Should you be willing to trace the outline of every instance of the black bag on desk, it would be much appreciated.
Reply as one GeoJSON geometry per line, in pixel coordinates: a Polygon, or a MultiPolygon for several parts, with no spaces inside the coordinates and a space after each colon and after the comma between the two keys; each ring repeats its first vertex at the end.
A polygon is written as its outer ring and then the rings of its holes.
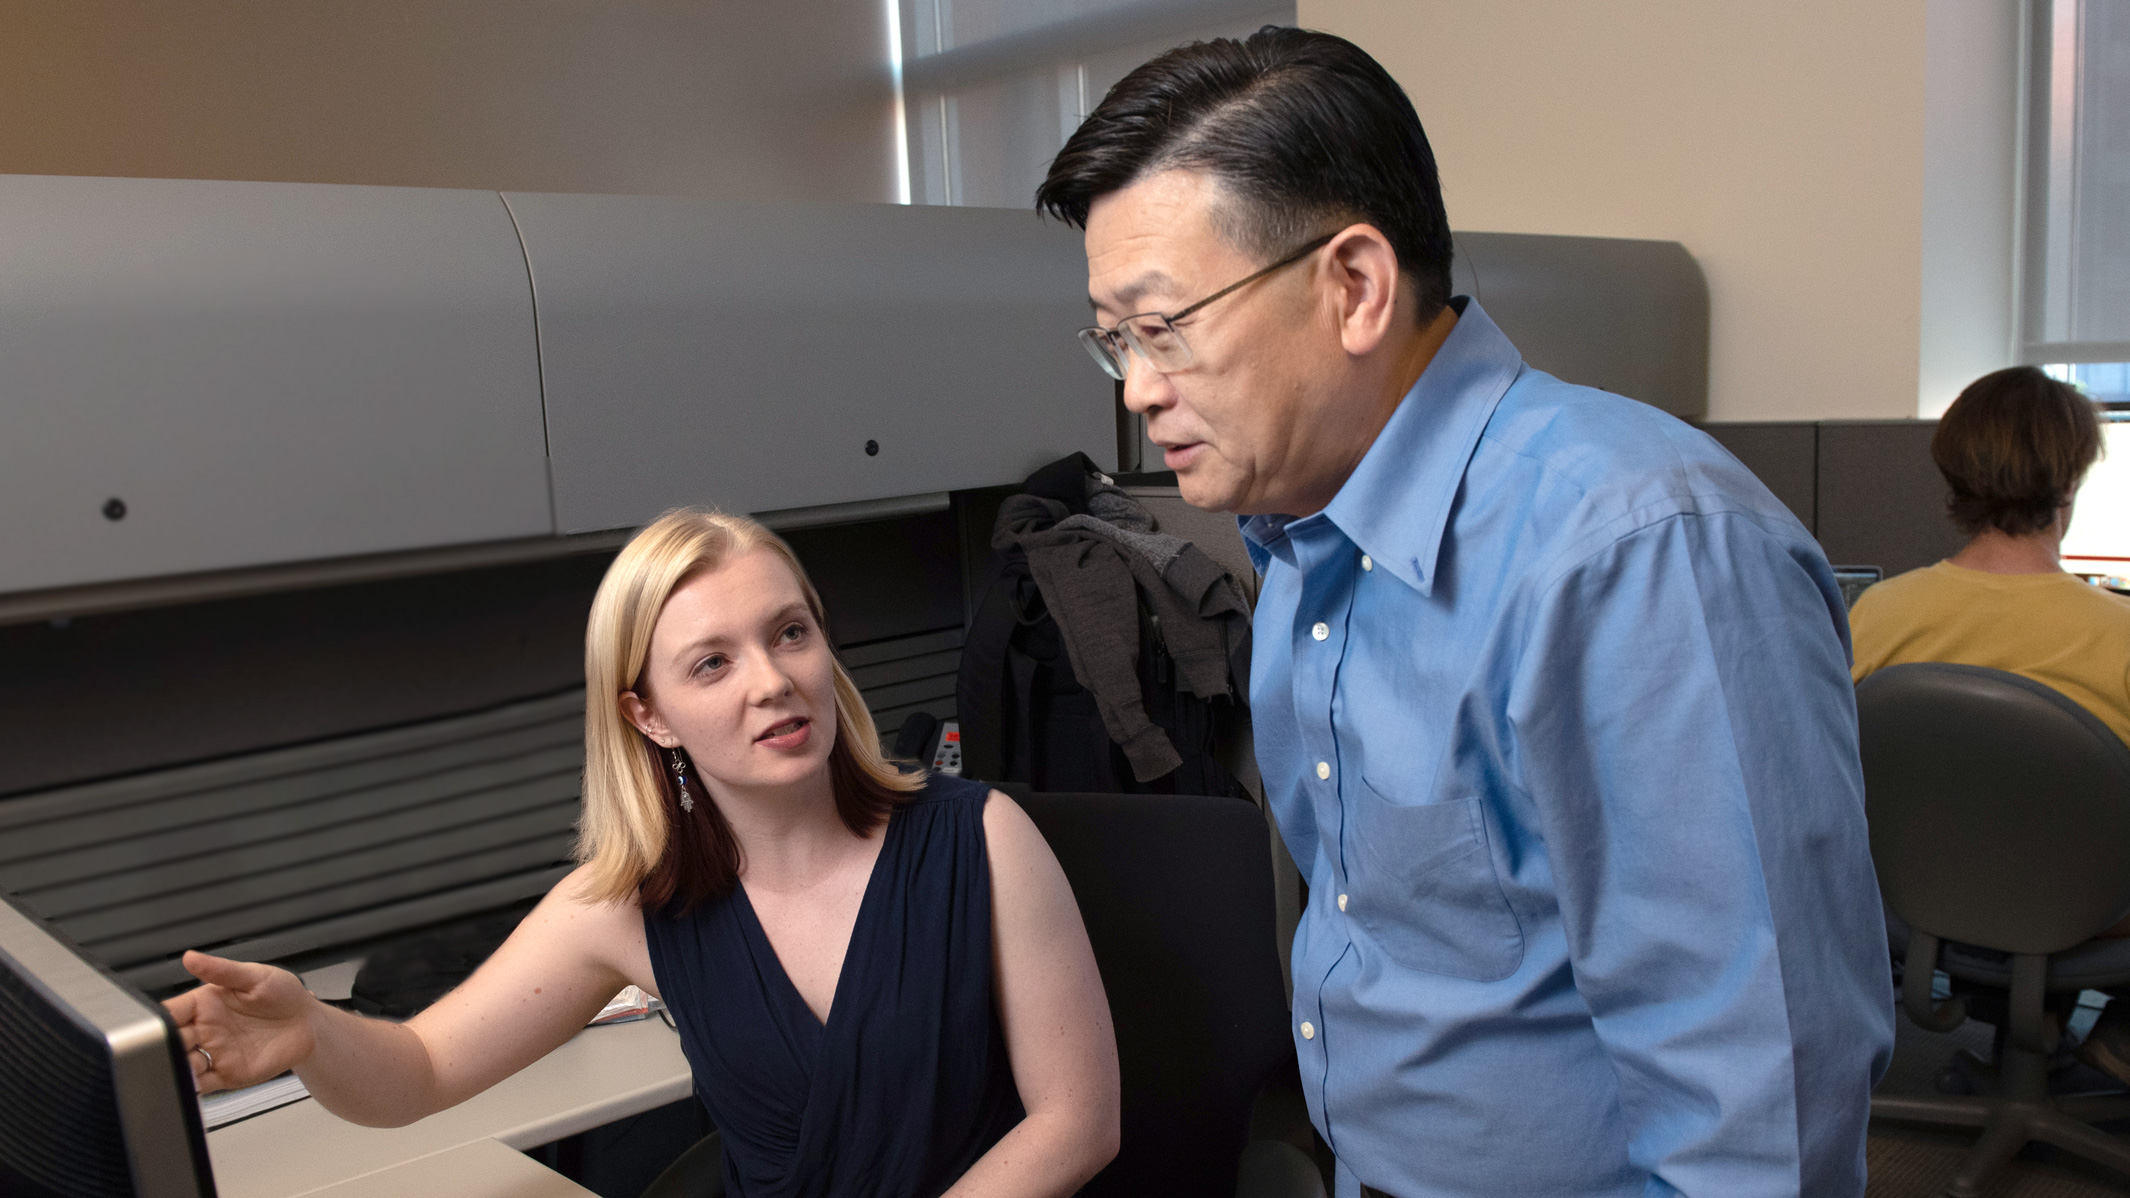
{"type": "Polygon", "coordinates": [[[364,960],[353,983],[350,1004],[359,1013],[399,1021],[413,1017],[464,981],[504,942],[535,903],[529,901],[504,910],[423,929],[372,950],[364,960]]]}
{"type": "Polygon", "coordinates": [[[1108,515],[1130,524],[1129,502],[1079,453],[1040,469],[1001,509],[991,563],[962,652],[956,695],[965,777],[1022,784],[1045,792],[1174,793],[1249,796],[1222,761],[1243,711],[1249,654],[1249,610],[1232,578],[1196,547],[1148,533],[1098,534],[1084,517],[1108,515]],[[1066,594],[1046,595],[1037,575],[1046,573],[1066,594]],[[1134,547],[1163,541],[1171,544],[1151,558],[1134,547]],[[1075,624],[1076,637],[1059,625],[1060,609],[1075,624]],[[1075,642],[1088,673],[1075,668],[1075,642]],[[1031,564],[1030,550],[1048,558],[1031,564]]]}

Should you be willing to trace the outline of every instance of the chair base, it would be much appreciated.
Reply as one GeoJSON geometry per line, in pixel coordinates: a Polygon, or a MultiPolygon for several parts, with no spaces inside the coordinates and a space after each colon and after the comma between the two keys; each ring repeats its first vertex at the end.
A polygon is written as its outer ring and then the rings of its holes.
{"type": "Polygon", "coordinates": [[[1963,1158],[1944,1191],[1953,1198],[1977,1198],[1988,1175],[2007,1162],[2027,1144],[2037,1140],[2130,1175],[2130,1142],[2093,1129],[2087,1122],[2130,1118],[2130,1095],[2105,1093],[2036,1100],[2012,1100],[1978,1097],[1874,1096],[1870,1105],[1872,1118],[1933,1125],[1982,1128],[1982,1136],[1963,1158]]]}

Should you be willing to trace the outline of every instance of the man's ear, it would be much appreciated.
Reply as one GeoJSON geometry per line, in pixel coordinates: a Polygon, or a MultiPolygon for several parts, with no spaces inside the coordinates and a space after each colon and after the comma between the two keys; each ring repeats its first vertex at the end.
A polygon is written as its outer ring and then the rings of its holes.
{"type": "Polygon", "coordinates": [[[680,740],[667,726],[654,710],[633,691],[625,691],[619,697],[620,709],[625,718],[641,732],[659,746],[670,749],[680,746],[680,740]]]}
{"type": "Polygon", "coordinates": [[[1335,295],[1342,346],[1350,356],[1365,356],[1382,344],[1398,314],[1401,279],[1396,253],[1384,234],[1370,224],[1352,224],[1335,236],[1328,246],[1327,267],[1335,295]]]}

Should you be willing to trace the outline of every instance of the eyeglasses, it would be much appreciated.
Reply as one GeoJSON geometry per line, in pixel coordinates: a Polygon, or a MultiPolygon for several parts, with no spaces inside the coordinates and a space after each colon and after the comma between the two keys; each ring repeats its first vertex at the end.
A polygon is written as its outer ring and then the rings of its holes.
{"type": "Polygon", "coordinates": [[[1092,326],[1079,330],[1077,338],[1106,373],[1120,382],[1126,378],[1127,353],[1135,353],[1157,372],[1166,373],[1184,368],[1193,362],[1192,352],[1176,324],[1223,297],[1304,258],[1330,242],[1337,234],[1332,232],[1313,240],[1284,258],[1185,307],[1174,314],[1144,313],[1123,317],[1115,328],[1092,326]]]}

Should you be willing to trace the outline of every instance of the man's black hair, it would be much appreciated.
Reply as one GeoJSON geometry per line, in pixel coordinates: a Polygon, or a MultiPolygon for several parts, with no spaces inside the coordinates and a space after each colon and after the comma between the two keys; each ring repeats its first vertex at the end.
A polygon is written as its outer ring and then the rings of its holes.
{"type": "Polygon", "coordinates": [[[1386,236],[1417,292],[1419,319],[1430,319],[1449,298],[1452,243],[1433,154],[1411,101],[1387,72],[1358,46],[1330,34],[1268,26],[1245,40],[1221,39],[1174,48],[1136,69],[1116,84],[1060,150],[1036,195],[1038,209],[1083,229],[1093,202],[1161,169],[1203,170],[1222,182],[1234,208],[1217,216],[1225,238],[1270,259],[1346,222],[1369,222],[1386,236]]]}

